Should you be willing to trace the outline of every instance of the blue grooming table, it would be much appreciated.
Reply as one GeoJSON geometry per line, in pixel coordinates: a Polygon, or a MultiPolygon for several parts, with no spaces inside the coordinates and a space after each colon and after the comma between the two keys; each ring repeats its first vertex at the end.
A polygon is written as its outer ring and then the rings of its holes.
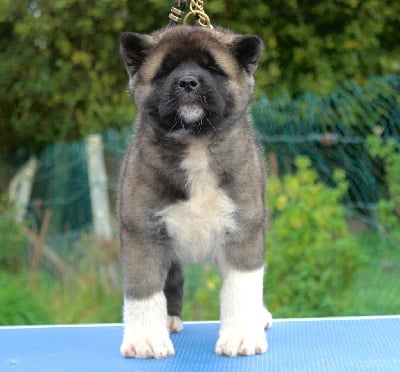
{"type": "Polygon", "coordinates": [[[219,326],[219,322],[189,322],[184,324],[182,333],[171,335],[177,356],[161,360],[123,359],[118,352],[122,334],[121,324],[65,326],[0,327],[0,371],[49,371],[53,372],[100,371],[172,371],[176,372],[209,371],[322,371],[400,371],[400,316],[387,316],[383,317],[367,317],[300,319],[275,320],[273,327],[267,331],[269,349],[266,354],[249,357],[239,357],[233,358],[216,356],[213,352],[214,346],[217,339],[219,326]]]}

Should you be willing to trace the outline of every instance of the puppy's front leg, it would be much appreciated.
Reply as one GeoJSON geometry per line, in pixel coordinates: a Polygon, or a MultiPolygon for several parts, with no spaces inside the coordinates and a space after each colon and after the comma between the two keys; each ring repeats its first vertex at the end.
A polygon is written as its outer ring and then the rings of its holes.
{"type": "Polygon", "coordinates": [[[262,353],[267,350],[267,342],[265,332],[265,328],[272,324],[272,316],[266,309],[263,304],[263,279],[264,267],[250,271],[243,271],[230,267],[225,267],[223,275],[223,285],[221,293],[221,323],[220,336],[217,342],[215,350],[216,354],[229,356],[244,355],[252,355],[262,353]]]}
{"type": "Polygon", "coordinates": [[[122,232],[122,262],[124,281],[124,308],[123,312],[124,322],[124,335],[120,350],[122,355],[126,357],[147,358],[163,358],[174,354],[174,348],[169,336],[166,298],[163,289],[168,269],[168,260],[160,255],[159,246],[148,244],[142,244],[132,233],[122,232]]]}
{"type": "Polygon", "coordinates": [[[120,350],[123,356],[127,357],[146,358],[162,358],[174,355],[174,348],[169,336],[167,325],[166,300],[163,292],[161,291],[147,298],[143,299],[124,298],[124,335],[120,350]]]}

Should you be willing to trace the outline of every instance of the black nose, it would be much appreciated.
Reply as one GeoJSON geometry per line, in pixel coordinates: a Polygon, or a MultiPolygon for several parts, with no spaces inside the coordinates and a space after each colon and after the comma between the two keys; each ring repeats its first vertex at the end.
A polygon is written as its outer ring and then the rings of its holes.
{"type": "Polygon", "coordinates": [[[189,92],[194,90],[198,88],[199,84],[199,82],[195,77],[191,76],[185,76],[181,78],[178,83],[178,88],[181,90],[189,92]]]}

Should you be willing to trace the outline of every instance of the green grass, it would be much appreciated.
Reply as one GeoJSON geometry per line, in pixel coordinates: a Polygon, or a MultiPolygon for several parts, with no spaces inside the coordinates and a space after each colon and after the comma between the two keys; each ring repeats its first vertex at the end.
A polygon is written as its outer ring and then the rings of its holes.
{"type": "MultiPolygon", "coordinates": [[[[83,248],[84,256],[79,258],[80,264],[76,269],[75,281],[67,281],[39,271],[37,281],[31,284],[23,271],[11,274],[0,270],[0,281],[2,290],[0,292],[0,324],[44,324],[111,322],[121,322],[122,298],[122,283],[115,283],[104,274],[104,267],[109,267],[108,263],[117,264],[115,248],[110,258],[110,247],[86,240],[83,248]]],[[[400,313],[400,249],[392,242],[384,240],[380,234],[375,231],[367,231],[356,236],[357,246],[364,252],[362,263],[349,287],[337,298],[337,311],[328,315],[321,309],[320,313],[302,314],[302,316],[353,315],[379,315],[400,313]]],[[[184,320],[214,320],[219,318],[219,293],[221,286],[221,281],[215,268],[211,265],[198,265],[185,268],[186,274],[184,308],[183,314],[184,320]]],[[[275,311],[274,316],[279,318],[284,313],[297,317],[299,313],[295,306],[299,299],[291,299],[287,305],[289,309],[281,314],[275,311]]],[[[331,290],[328,287],[325,291],[328,297],[331,290]]],[[[326,299],[321,298],[321,303],[326,299]]]]}
{"type": "Polygon", "coordinates": [[[345,294],[345,301],[343,315],[371,315],[400,314],[400,247],[396,246],[393,242],[385,240],[382,236],[373,231],[368,231],[357,236],[360,248],[364,251],[365,255],[364,262],[355,279],[352,285],[345,294]]]}
{"type": "Polygon", "coordinates": [[[42,324],[51,322],[52,318],[44,302],[38,300],[37,296],[31,292],[27,285],[28,280],[26,275],[22,273],[19,275],[11,274],[4,271],[0,271],[0,325],[19,325],[42,324]]]}

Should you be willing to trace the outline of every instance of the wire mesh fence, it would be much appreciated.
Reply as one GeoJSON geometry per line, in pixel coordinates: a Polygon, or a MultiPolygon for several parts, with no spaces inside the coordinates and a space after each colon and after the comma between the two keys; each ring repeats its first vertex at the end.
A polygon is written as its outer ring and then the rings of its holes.
{"type": "Polygon", "coordinates": [[[300,155],[308,156],[324,182],[333,186],[333,170],[339,168],[344,170],[350,187],[344,201],[348,214],[375,225],[374,212],[378,199],[387,196],[385,170],[381,161],[370,155],[366,140],[372,134],[378,135],[385,139],[392,138],[399,142],[400,136],[400,77],[395,75],[378,78],[371,78],[364,87],[350,82],[338,88],[327,97],[309,93],[293,100],[287,97],[271,101],[264,97],[253,106],[253,115],[260,139],[267,154],[273,154],[272,171],[279,174],[293,171],[293,159],[300,155]]]}
{"type": "MultiPolygon", "coordinates": [[[[363,251],[368,258],[346,291],[337,291],[342,296],[332,300],[332,288],[323,288],[324,295],[317,298],[317,308],[321,297],[332,301],[330,310],[319,309],[318,315],[393,313],[400,305],[398,274],[400,269],[398,245],[400,238],[398,225],[400,213],[398,189],[392,187],[386,161],[371,150],[370,137],[379,138],[399,155],[400,133],[400,75],[371,78],[364,86],[353,83],[346,83],[327,96],[308,93],[293,99],[285,96],[273,101],[261,95],[252,106],[252,114],[258,135],[268,160],[270,175],[282,178],[297,171],[296,160],[300,156],[308,157],[321,182],[330,187],[336,187],[335,169],[343,170],[348,187],[341,201],[346,213],[346,223],[360,223],[364,233],[344,239],[341,252],[363,251]],[[379,214],[383,212],[393,213],[387,226],[391,231],[382,229],[379,214]],[[393,197],[393,189],[398,198],[382,208],[381,201],[393,197]]],[[[118,271],[115,267],[118,260],[118,243],[116,238],[111,242],[98,241],[94,234],[87,146],[87,139],[70,143],[59,143],[45,149],[37,158],[37,168],[25,216],[29,229],[23,230],[29,239],[29,251],[42,256],[42,268],[60,278],[82,276],[82,282],[78,281],[77,288],[84,287],[91,293],[93,282],[87,282],[86,275],[91,265],[106,288],[120,288],[118,271]]],[[[206,267],[203,271],[196,267],[187,278],[189,304],[186,308],[186,319],[214,319],[218,316],[217,293],[220,283],[215,272],[206,267]],[[198,287],[205,283],[207,289],[198,287]]],[[[112,230],[117,237],[116,207],[119,167],[123,156],[134,133],[131,127],[120,131],[108,130],[101,134],[107,180],[99,186],[106,189],[110,205],[112,230]]],[[[19,236],[20,242],[16,242],[16,235],[12,229],[10,211],[3,212],[4,207],[0,212],[1,219],[0,232],[4,246],[19,246],[23,251],[23,236],[19,236]]],[[[312,276],[320,284],[320,269],[311,262],[301,276],[303,281],[296,277],[294,282],[304,286],[304,293],[298,293],[296,285],[291,289],[297,293],[293,297],[307,303],[305,294],[310,292],[309,283],[312,276]]],[[[280,316],[310,316],[302,304],[281,307],[274,303],[274,298],[267,296],[266,300],[280,316]]],[[[281,299],[286,280],[273,281],[273,275],[279,275],[279,266],[269,257],[265,291],[268,295],[271,281],[276,284],[275,292],[281,299]]],[[[328,270],[340,270],[341,265],[349,265],[347,256],[340,257],[330,251],[331,261],[337,264],[328,270]]],[[[323,256],[333,247],[325,247],[325,251],[314,245],[316,255],[323,256]]],[[[10,265],[20,256],[15,249],[10,265]]],[[[302,250],[296,238],[287,244],[294,242],[298,250],[302,250]]],[[[317,235],[315,228],[311,227],[309,233],[317,235]]],[[[112,318],[98,318],[108,321],[112,318]]],[[[7,177],[12,173],[7,169],[7,177]]]]}
{"type": "MultiPolygon", "coordinates": [[[[294,171],[294,159],[301,154],[310,158],[321,179],[329,185],[334,185],[333,172],[336,168],[344,169],[350,187],[343,201],[349,217],[355,217],[375,226],[374,211],[378,200],[387,196],[385,170],[381,160],[371,155],[365,140],[372,134],[377,134],[383,138],[400,139],[400,75],[371,78],[364,87],[354,83],[348,83],[336,89],[332,94],[325,96],[309,93],[294,99],[284,97],[271,101],[263,95],[252,106],[252,113],[261,143],[269,160],[270,172],[279,175],[294,171]]],[[[40,154],[28,212],[30,223],[34,226],[40,225],[44,211],[48,208],[52,210],[52,219],[48,235],[49,239],[68,239],[79,235],[79,231],[90,231],[92,223],[90,193],[85,145],[85,140],[69,143],[58,143],[48,148],[40,154]]],[[[111,204],[111,212],[115,210],[119,165],[132,135],[132,128],[127,128],[121,131],[108,130],[102,133],[108,181],[107,185],[111,204]]]]}

